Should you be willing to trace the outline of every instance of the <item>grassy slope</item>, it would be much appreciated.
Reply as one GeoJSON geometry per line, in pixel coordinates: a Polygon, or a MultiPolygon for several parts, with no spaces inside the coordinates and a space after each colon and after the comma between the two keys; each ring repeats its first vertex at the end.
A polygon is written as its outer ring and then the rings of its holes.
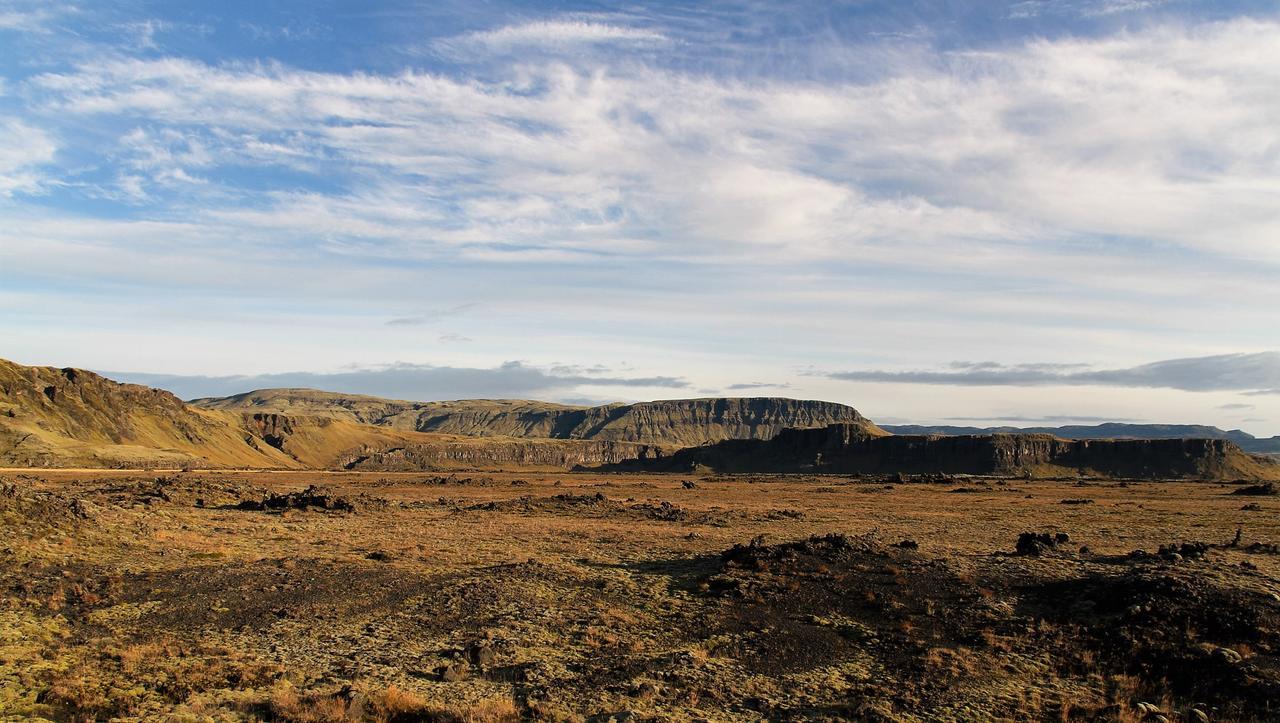
{"type": "Polygon", "coordinates": [[[126,467],[162,464],[208,466],[289,467],[298,465],[275,449],[254,447],[246,443],[238,415],[190,408],[171,394],[139,385],[121,384],[83,370],[20,366],[0,359],[0,463],[13,466],[89,466],[126,467]]]}

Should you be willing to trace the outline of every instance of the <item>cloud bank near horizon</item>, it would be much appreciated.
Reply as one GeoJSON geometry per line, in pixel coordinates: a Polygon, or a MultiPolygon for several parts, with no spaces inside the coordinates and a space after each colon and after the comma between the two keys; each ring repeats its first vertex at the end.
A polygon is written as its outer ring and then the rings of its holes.
{"type": "Polygon", "coordinates": [[[113,379],[165,389],[184,399],[228,396],[269,388],[307,388],[325,391],[418,401],[465,399],[512,399],[557,397],[582,387],[609,388],[684,389],[690,384],[678,377],[619,377],[602,375],[608,370],[581,370],[569,367],[538,368],[518,361],[510,361],[493,368],[465,368],[411,364],[396,364],[374,369],[357,369],[327,373],[301,372],[230,376],[190,376],[166,374],[120,372],[100,372],[113,379]]]}

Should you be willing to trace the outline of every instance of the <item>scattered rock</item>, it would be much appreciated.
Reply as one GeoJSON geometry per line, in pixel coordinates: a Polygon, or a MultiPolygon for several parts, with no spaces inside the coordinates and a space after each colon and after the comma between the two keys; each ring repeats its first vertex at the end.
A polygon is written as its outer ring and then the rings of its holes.
{"type": "Polygon", "coordinates": [[[338,496],[328,489],[312,485],[302,491],[282,494],[272,494],[258,500],[245,500],[236,505],[236,509],[261,511],[270,510],[301,509],[316,508],[331,511],[356,512],[358,507],[351,499],[338,496]]]}
{"type": "Polygon", "coordinates": [[[468,675],[468,667],[466,663],[461,662],[451,663],[439,667],[436,672],[441,682],[458,682],[466,679],[468,675]]]}
{"type": "Polygon", "coordinates": [[[696,483],[690,480],[683,480],[682,483],[682,488],[689,490],[694,489],[698,489],[699,487],[696,483]]]}
{"type": "Polygon", "coordinates": [[[1061,500],[1060,504],[1067,505],[1081,505],[1094,504],[1095,500],[1087,498],[1074,498],[1072,499],[1065,499],[1061,500]]]}
{"type": "Polygon", "coordinates": [[[897,545],[895,546],[903,549],[916,550],[919,548],[919,544],[915,540],[909,539],[905,539],[895,544],[897,545]]]}
{"type": "Polygon", "coordinates": [[[1271,496],[1280,495],[1280,490],[1274,482],[1267,482],[1261,484],[1251,485],[1238,488],[1229,494],[1243,496],[1271,496]]]}
{"type": "Polygon", "coordinates": [[[1159,548],[1158,555],[1168,560],[1176,562],[1185,559],[1199,559],[1203,558],[1211,546],[1203,542],[1185,542],[1180,544],[1163,545],[1159,548]]]}
{"type": "Polygon", "coordinates": [[[1229,648],[1219,647],[1213,650],[1212,656],[1229,664],[1238,664],[1244,659],[1238,652],[1229,648]]]}
{"type": "Polygon", "coordinates": [[[1257,503],[1249,503],[1240,507],[1241,511],[1261,511],[1262,509],[1261,505],[1257,503]]]}
{"type": "Polygon", "coordinates": [[[1042,533],[1025,532],[1020,534],[1015,549],[1015,554],[1022,556],[1038,556],[1046,552],[1056,550],[1059,546],[1070,542],[1070,536],[1066,533],[1060,532],[1052,534],[1042,533]]]}

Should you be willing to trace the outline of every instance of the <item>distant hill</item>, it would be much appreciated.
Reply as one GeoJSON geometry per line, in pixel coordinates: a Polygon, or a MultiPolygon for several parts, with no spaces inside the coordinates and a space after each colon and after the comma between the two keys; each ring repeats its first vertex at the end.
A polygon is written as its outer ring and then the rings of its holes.
{"type": "Polygon", "coordinates": [[[1257,438],[1241,430],[1223,430],[1217,427],[1200,425],[1102,423],[1097,425],[1072,425],[1052,427],[983,427],[932,425],[881,425],[883,429],[895,434],[922,435],[936,434],[953,436],[961,435],[1016,434],[1048,434],[1067,439],[1225,439],[1233,442],[1243,450],[1252,453],[1280,453],[1280,436],[1268,438],[1257,438]]]}
{"type": "Polygon", "coordinates": [[[49,466],[130,467],[151,465],[186,466],[290,467],[300,465],[275,448],[250,445],[236,415],[192,408],[168,392],[142,386],[115,382],[88,371],[69,368],[31,367],[0,360],[0,463],[9,466],[49,466]]]}
{"type": "Polygon", "coordinates": [[[595,440],[681,447],[696,446],[732,439],[769,439],[785,428],[814,428],[836,423],[858,424],[872,434],[885,433],[852,407],[830,402],[776,398],[707,398],[579,407],[540,402],[512,400],[470,400],[431,402],[412,402],[302,389],[268,389],[222,398],[196,399],[190,404],[206,410],[271,412],[289,415],[321,416],[408,431],[444,433],[469,436],[595,440]]]}

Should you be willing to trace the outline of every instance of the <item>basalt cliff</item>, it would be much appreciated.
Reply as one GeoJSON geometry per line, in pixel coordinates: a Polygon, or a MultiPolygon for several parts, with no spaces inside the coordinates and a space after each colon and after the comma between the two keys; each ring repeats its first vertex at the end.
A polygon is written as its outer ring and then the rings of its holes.
{"type": "Polygon", "coordinates": [[[768,439],[787,428],[818,428],[837,423],[854,424],[870,434],[885,434],[853,407],[831,402],[777,398],[704,398],[579,407],[523,400],[467,400],[428,402],[410,402],[305,389],[268,389],[222,398],[194,399],[192,406],[219,411],[270,412],[292,416],[325,417],[405,431],[429,432],[469,436],[595,440],[682,447],[702,445],[730,439],[768,439]]]}

